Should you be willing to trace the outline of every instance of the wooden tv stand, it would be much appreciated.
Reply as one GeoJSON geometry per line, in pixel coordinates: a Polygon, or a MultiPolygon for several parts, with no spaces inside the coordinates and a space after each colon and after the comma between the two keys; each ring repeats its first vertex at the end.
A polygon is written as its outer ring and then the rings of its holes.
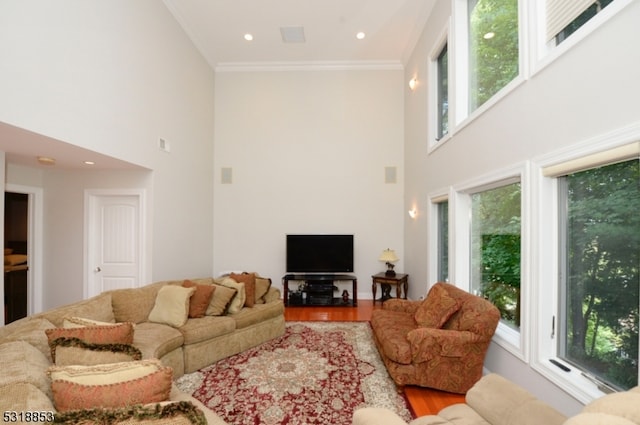
{"type": "Polygon", "coordinates": [[[302,274],[288,274],[282,277],[285,306],[357,306],[357,279],[355,275],[341,274],[302,274]],[[347,302],[344,301],[341,293],[334,297],[334,281],[352,281],[352,289],[347,302]],[[289,293],[289,281],[295,281],[302,282],[303,288],[301,291],[293,292],[289,293]]]}

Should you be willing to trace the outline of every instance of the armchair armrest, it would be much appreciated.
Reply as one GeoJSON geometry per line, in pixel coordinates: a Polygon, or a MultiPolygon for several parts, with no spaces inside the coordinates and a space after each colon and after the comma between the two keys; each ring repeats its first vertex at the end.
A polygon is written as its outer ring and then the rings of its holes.
{"type": "Polygon", "coordinates": [[[396,311],[408,313],[415,314],[421,303],[421,301],[414,301],[396,298],[392,298],[384,302],[383,309],[392,311],[396,311]]]}
{"type": "Polygon", "coordinates": [[[483,337],[468,331],[460,331],[420,327],[410,331],[406,336],[410,344],[413,362],[424,362],[439,357],[455,357],[460,358],[474,351],[478,343],[483,343],[483,337]]]}

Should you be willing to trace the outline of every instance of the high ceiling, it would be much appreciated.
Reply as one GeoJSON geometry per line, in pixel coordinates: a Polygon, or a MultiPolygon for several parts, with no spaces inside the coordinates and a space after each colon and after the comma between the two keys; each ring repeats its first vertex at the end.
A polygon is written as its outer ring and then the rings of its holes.
{"type": "MultiPolygon", "coordinates": [[[[167,7],[213,69],[217,70],[237,66],[297,66],[336,65],[355,66],[386,65],[401,66],[405,64],[421,33],[436,0],[163,0],[167,7]],[[302,37],[286,43],[282,31],[294,37],[302,37]],[[253,41],[244,40],[245,34],[252,34],[253,41]],[[356,37],[358,31],[366,34],[362,40],[356,37]]],[[[136,166],[79,147],[0,123],[0,150],[5,151],[8,162],[38,167],[51,167],[37,163],[36,155],[56,157],[56,168],[76,169],[89,167],[83,162],[89,158],[97,163],[90,168],[128,168],[136,166]]]]}
{"type": "Polygon", "coordinates": [[[277,64],[286,63],[308,64],[327,63],[405,63],[421,33],[436,0],[163,0],[167,6],[212,67],[216,68],[232,65],[277,64]],[[304,42],[284,42],[281,28],[302,30],[304,42]],[[253,40],[248,42],[244,38],[244,34],[252,34],[253,40]],[[355,37],[358,31],[366,34],[362,40],[355,37]]]}

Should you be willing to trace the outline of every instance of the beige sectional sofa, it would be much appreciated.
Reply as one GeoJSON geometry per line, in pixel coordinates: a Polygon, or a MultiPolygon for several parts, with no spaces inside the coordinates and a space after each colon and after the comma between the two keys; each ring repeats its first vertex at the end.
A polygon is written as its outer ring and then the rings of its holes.
{"type": "MultiPolygon", "coordinates": [[[[541,401],[519,386],[496,374],[488,374],[481,378],[466,394],[465,403],[456,404],[445,408],[436,415],[424,416],[411,421],[409,425],[640,425],[640,386],[625,392],[610,394],[595,400],[586,406],[580,414],[568,418],[550,406],[541,401]]],[[[382,408],[364,408],[356,411],[353,416],[353,425],[408,425],[404,421],[393,412],[382,408]]]]}
{"type": "MultiPolygon", "coordinates": [[[[171,294],[170,302],[175,301],[174,293],[185,293],[184,280],[158,282],[139,288],[108,291],[92,298],[54,309],[25,318],[0,328],[0,410],[16,412],[51,412],[54,408],[50,375],[53,362],[46,330],[56,328],[56,332],[68,326],[70,317],[109,323],[131,322],[133,329],[133,340],[131,345],[140,351],[143,359],[159,359],[162,365],[171,367],[174,379],[202,368],[219,360],[260,344],[283,334],[285,329],[284,306],[278,289],[271,287],[269,279],[258,278],[260,289],[245,292],[243,285],[225,278],[188,279],[195,285],[216,285],[203,317],[187,318],[185,323],[172,323],[173,317],[166,318],[158,308],[162,294],[171,294]],[[241,291],[244,297],[251,297],[251,303],[239,299],[241,291]]],[[[202,409],[209,424],[225,424],[222,420],[191,397],[178,391],[174,384],[169,398],[174,401],[185,400],[202,409]]],[[[15,418],[7,418],[14,423],[15,418]]]]}

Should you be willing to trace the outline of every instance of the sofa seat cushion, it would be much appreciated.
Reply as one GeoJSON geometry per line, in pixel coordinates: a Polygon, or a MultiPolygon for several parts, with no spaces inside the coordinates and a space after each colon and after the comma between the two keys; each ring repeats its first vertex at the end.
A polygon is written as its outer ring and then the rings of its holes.
{"type": "Polygon", "coordinates": [[[416,327],[413,314],[399,311],[383,310],[374,310],[371,319],[371,325],[375,336],[378,341],[383,355],[394,362],[402,364],[411,364],[412,360],[411,346],[407,338],[407,334],[416,327]]]}
{"type": "Polygon", "coordinates": [[[184,342],[184,338],[181,332],[177,329],[170,326],[156,323],[146,322],[137,324],[132,345],[141,350],[143,359],[156,358],[160,358],[172,351],[182,346],[184,342]]]}
{"type": "Polygon", "coordinates": [[[280,316],[284,314],[284,304],[281,302],[272,302],[264,304],[256,304],[251,308],[243,308],[240,312],[230,315],[236,323],[236,328],[240,329],[248,327],[264,321],[271,318],[280,316]]]}
{"type": "Polygon", "coordinates": [[[236,328],[236,324],[234,320],[226,316],[207,316],[200,318],[193,318],[188,320],[185,325],[178,328],[182,335],[184,340],[184,345],[192,344],[234,332],[236,328]]]}

